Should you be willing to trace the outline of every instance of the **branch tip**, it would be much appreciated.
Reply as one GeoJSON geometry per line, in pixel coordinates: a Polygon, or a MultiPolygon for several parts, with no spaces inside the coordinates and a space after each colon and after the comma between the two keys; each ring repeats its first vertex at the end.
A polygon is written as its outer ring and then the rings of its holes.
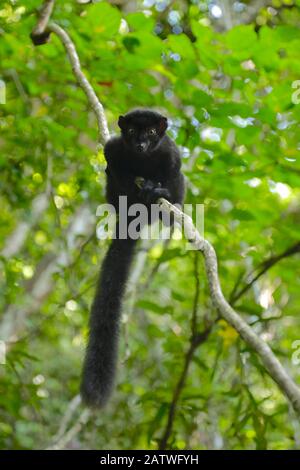
{"type": "Polygon", "coordinates": [[[48,24],[53,10],[55,0],[45,0],[44,4],[41,7],[38,16],[38,20],[36,25],[30,35],[32,41],[35,46],[43,45],[49,41],[51,32],[48,28],[48,24]]]}

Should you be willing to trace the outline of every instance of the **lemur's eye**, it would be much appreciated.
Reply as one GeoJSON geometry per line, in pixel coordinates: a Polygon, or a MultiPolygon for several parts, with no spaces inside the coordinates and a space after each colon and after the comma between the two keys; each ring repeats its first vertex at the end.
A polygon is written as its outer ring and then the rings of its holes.
{"type": "Polygon", "coordinates": [[[129,128],[128,131],[129,134],[132,135],[133,135],[135,131],[134,128],[129,128]]]}
{"type": "Polygon", "coordinates": [[[150,128],[148,132],[149,134],[150,135],[155,135],[156,133],[156,129],[155,128],[151,128],[151,130],[150,128]]]}

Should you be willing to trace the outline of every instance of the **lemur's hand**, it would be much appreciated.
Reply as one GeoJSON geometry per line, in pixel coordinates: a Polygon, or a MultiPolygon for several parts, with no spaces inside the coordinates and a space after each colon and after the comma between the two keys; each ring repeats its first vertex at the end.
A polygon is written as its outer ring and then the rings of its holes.
{"type": "Polygon", "coordinates": [[[157,182],[157,183],[150,180],[143,180],[145,181],[141,182],[140,188],[140,192],[139,194],[142,200],[147,204],[156,203],[159,198],[164,198],[168,199],[170,198],[170,194],[168,190],[169,189],[163,188],[161,187],[161,183],[157,182]]]}

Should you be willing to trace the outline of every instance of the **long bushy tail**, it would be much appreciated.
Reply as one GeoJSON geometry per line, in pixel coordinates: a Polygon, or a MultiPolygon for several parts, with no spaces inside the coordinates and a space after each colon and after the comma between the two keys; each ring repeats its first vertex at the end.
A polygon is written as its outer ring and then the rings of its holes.
{"type": "Polygon", "coordinates": [[[87,405],[97,407],[102,407],[108,399],[113,389],[117,358],[118,346],[119,325],[122,300],[130,267],[134,252],[135,240],[129,238],[125,239],[117,239],[113,239],[103,262],[98,282],[95,298],[91,309],[90,324],[90,335],[83,368],[83,374],[81,388],[81,395],[83,400],[87,405]]]}

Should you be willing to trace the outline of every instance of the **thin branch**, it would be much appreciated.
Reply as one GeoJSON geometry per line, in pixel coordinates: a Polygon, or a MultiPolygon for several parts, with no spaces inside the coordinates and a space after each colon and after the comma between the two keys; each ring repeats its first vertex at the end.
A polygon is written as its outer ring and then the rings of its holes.
{"type": "Polygon", "coordinates": [[[175,387],[169,408],[167,421],[165,429],[159,443],[159,450],[163,450],[167,448],[169,439],[171,435],[174,423],[176,417],[177,407],[180,397],[185,385],[188,375],[189,368],[192,362],[196,349],[206,341],[212,328],[212,324],[208,326],[203,332],[197,332],[197,317],[200,289],[199,275],[198,256],[198,251],[195,254],[194,268],[195,290],[191,323],[191,336],[189,346],[184,358],[184,363],[183,368],[175,387]]]}
{"type": "Polygon", "coordinates": [[[194,262],[194,266],[195,288],[195,293],[194,297],[193,308],[191,324],[191,330],[192,336],[193,338],[196,334],[197,330],[197,317],[198,307],[200,292],[199,270],[199,261],[198,252],[195,253],[194,262]]]}
{"type": "Polygon", "coordinates": [[[5,245],[0,253],[5,259],[9,259],[17,254],[23,246],[26,240],[28,235],[32,229],[40,219],[42,215],[46,210],[49,204],[49,200],[48,196],[46,192],[44,192],[35,197],[32,201],[30,213],[30,217],[18,223],[12,234],[10,234],[5,243],[5,245]]]}
{"type": "Polygon", "coordinates": [[[21,249],[25,243],[29,234],[35,226],[40,220],[43,214],[47,209],[49,205],[49,196],[51,192],[52,166],[52,158],[49,152],[47,163],[47,179],[46,188],[44,192],[38,195],[32,200],[29,212],[30,215],[26,217],[26,220],[21,220],[6,240],[3,248],[0,253],[6,260],[16,255],[21,249]]]}
{"type": "Polygon", "coordinates": [[[85,94],[96,116],[98,125],[98,143],[103,146],[110,136],[106,119],[104,109],[93,88],[82,71],[80,61],[74,44],[66,31],[54,22],[49,23],[54,4],[54,0],[46,0],[41,8],[39,18],[36,26],[31,33],[31,38],[34,44],[37,45],[44,44],[48,39],[51,32],[55,33],[60,39],[64,46],[71,64],[73,73],[77,80],[78,84],[85,94]]]}
{"type": "Polygon", "coordinates": [[[6,76],[10,77],[13,81],[18,92],[27,109],[28,110],[30,102],[28,95],[23,85],[18,73],[16,69],[12,68],[7,70],[6,69],[3,73],[5,77],[6,76]]]}
{"type": "Polygon", "coordinates": [[[67,230],[63,236],[67,241],[67,248],[64,247],[56,252],[47,253],[39,263],[32,278],[26,282],[25,291],[25,295],[21,304],[16,305],[12,304],[8,305],[1,317],[0,328],[0,337],[5,341],[15,341],[26,325],[27,316],[28,317],[39,309],[54,287],[53,278],[53,274],[60,271],[63,268],[67,268],[72,263],[74,255],[80,246],[80,240],[82,236],[90,236],[94,228],[94,218],[87,206],[82,205],[71,220],[67,230]]]}
{"type": "Polygon", "coordinates": [[[281,253],[277,255],[271,257],[262,262],[248,277],[245,286],[238,290],[236,285],[230,296],[229,301],[232,305],[236,303],[240,298],[243,295],[251,288],[254,283],[270,269],[276,264],[283,259],[298,253],[300,253],[300,243],[299,241],[294,244],[281,253]],[[256,275],[253,274],[258,271],[256,275]]]}
{"type": "Polygon", "coordinates": [[[178,401],[185,385],[190,365],[191,364],[196,350],[201,344],[205,342],[211,330],[211,325],[202,332],[197,334],[191,341],[184,360],[184,365],[181,373],[174,390],[172,400],[169,409],[166,427],[164,431],[163,435],[159,442],[159,450],[163,450],[167,448],[169,438],[172,432],[174,422],[176,414],[178,401]]]}
{"type": "Polygon", "coordinates": [[[232,4],[231,0],[219,0],[219,6],[220,6],[223,13],[223,22],[225,31],[231,30],[234,25],[234,21],[232,4]]]}
{"type": "Polygon", "coordinates": [[[57,445],[57,444],[65,434],[67,430],[67,428],[74,414],[81,403],[81,399],[80,395],[76,395],[71,401],[68,406],[66,411],[61,421],[61,423],[58,431],[56,435],[54,436],[53,441],[53,446],[57,445]]]}
{"type": "Polygon", "coordinates": [[[75,424],[63,435],[57,443],[52,446],[49,447],[45,450],[60,450],[64,449],[69,442],[77,435],[86,424],[91,416],[91,412],[88,408],[84,408],[75,424]]]}
{"type": "Polygon", "coordinates": [[[74,75],[77,79],[79,85],[86,95],[89,102],[96,116],[98,125],[98,140],[100,145],[104,145],[110,136],[103,106],[99,100],[93,88],[83,73],[81,67],[80,61],[76,50],[74,44],[64,29],[54,23],[50,23],[48,27],[50,31],[54,32],[60,39],[64,46],[70,61],[74,75]]]}
{"type": "Polygon", "coordinates": [[[240,284],[242,283],[245,276],[244,272],[240,272],[236,280],[229,296],[229,302],[233,307],[235,300],[235,298],[239,289],[240,284]]]}
{"type": "Polygon", "coordinates": [[[128,360],[131,354],[128,337],[129,339],[128,330],[129,322],[132,315],[135,304],[137,294],[138,284],[142,274],[147,258],[147,249],[141,249],[136,256],[134,268],[131,273],[127,284],[126,293],[126,306],[124,310],[126,312],[127,320],[124,325],[125,351],[124,357],[122,361],[122,366],[128,360]]]}
{"type": "Polygon", "coordinates": [[[55,0],[46,0],[40,9],[38,22],[37,23],[31,34],[31,38],[35,46],[36,45],[40,45],[44,44],[48,41],[50,36],[50,32],[47,26],[53,10],[55,0]]]}

